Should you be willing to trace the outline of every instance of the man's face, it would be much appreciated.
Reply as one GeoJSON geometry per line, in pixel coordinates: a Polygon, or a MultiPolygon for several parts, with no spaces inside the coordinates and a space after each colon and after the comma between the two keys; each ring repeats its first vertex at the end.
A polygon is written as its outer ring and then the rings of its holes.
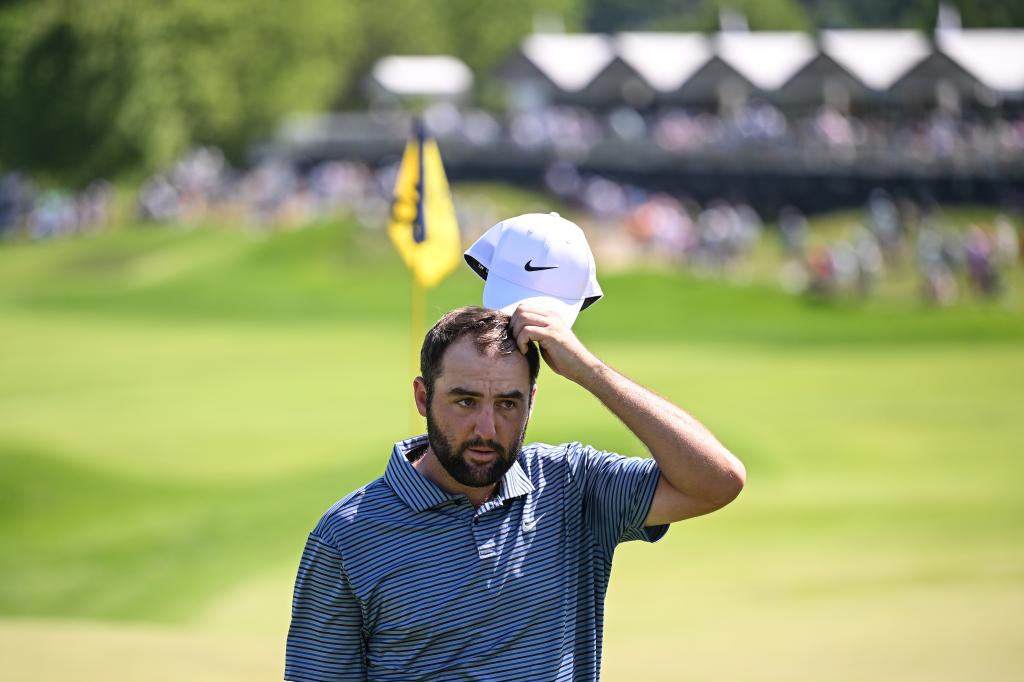
{"type": "Polygon", "coordinates": [[[443,354],[441,375],[436,379],[432,398],[426,407],[426,413],[429,443],[436,456],[450,476],[463,486],[484,487],[496,483],[512,465],[521,447],[529,417],[531,400],[527,360],[519,352],[503,356],[488,349],[481,353],[469,338],[463,337],[452,344],[443,354]]]}

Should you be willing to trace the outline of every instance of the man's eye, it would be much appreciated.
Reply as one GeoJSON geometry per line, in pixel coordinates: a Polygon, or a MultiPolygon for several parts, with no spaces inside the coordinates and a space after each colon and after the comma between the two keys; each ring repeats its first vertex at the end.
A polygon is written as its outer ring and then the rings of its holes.
{"type": "Polygon", "coordinates": [[[460,406],[467,407],[474,405],[474,399],[466,397],[468,398],[462,398],[456,401],[456,404],[460,406]]]}
{"type": "Polygon", "coordinates": [[[511,400],[505,400],[503,401],[499,401],[499,405],[502,409],[511,410],[516,408],[516,402],[511,400]]]}

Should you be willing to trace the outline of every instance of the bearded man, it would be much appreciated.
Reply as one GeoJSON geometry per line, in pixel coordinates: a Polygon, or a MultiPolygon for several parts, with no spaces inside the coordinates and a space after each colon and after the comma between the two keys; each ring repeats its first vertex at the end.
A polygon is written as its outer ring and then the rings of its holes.
{"type": "Polygon", "coordinates": [[[707,429],[680,408],[612,370],[583,346],[564,318],[543,307],[522,303],[512,315],[473,306],[446,313],[427,334],[421,352],[421,375],[414,380],[414,397],[428,433],[395,444],[384,475],[329,508],[308,539],[297,576],[287,648],[285,679],[297,681],[597,680],[600,668],[604,602],[614,551],[620,541],[661,539],[670,523],[713,511],[735,499],[745,483],[745,468],[707,429]],[[535,399],[540,355],[551,369],[593,394],[647,446],[653,458],[626,457],[579,444],[522,444],[535,399]]]}

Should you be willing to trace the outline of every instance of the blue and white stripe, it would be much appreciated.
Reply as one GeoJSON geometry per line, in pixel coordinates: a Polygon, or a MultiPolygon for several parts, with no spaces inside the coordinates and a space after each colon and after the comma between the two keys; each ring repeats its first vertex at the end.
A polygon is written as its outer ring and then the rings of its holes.
{"type": "Polygon", "coordinates": [[[668,526],[643,528],[659,477],[655,461],[603,452],[581,444],[527,445],[501,481],[497,495],[477,509],[463,496],[446,493],[415,470],[408,457],[426,446],[425,435],[396,443],[384,476],[342,499],[327,511],[308,539],[297,575],[284,679],[297,681],[526,680],[596,680],[599,674],[604,603],[615,545],[626,540],[657,541],[668,526]]]}

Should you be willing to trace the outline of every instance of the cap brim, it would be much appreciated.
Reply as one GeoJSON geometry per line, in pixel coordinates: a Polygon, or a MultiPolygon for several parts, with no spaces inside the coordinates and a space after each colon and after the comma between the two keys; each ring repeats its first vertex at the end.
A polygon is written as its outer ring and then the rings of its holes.
{"type": "Polygon", "coordinates": [[[542,307],[548,308],[560,315],[570,327],[575,322],[584,301],[558,298],[513,283],[498,276],[492,272],[488,274],[483,293],[483,306],[492,309],[499,309],[506,313],[511,315],[520,304],[528,301],[542,307]]]}

